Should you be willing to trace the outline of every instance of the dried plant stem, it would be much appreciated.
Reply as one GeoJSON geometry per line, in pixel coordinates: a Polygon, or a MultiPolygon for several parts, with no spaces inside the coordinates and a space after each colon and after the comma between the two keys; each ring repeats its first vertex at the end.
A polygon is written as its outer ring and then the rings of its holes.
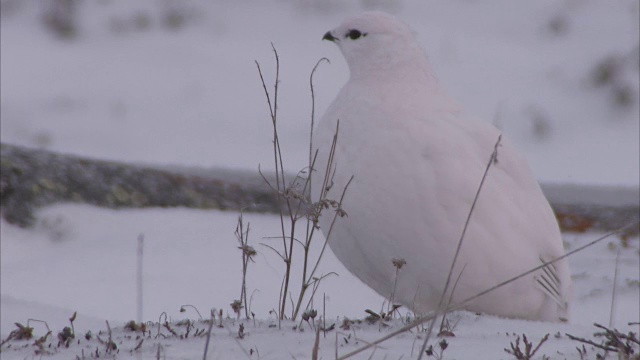
{"type": "Polygon", "coordinates": [[[404,265],[406,264],[406,260],[402,258],[392,258],[392,264],[395,268],[395,272],[393,288],[391,294],[389,298],[387,309],[387,313],[391,313],[393,314],[397,308],[394,303],[395,301],[395,296],[399,274],[399,272],[404,265]]]}
{"type": "Polygon", "coordinates": [[[616,289],[617,285],[618,273],[618,269],[620,253],[620,249],[618,249],[617,252],[616,257],[614,274],[611,301],[609,321],[609,328],[613,327],[614,320],[615,316],[616,289]]]}
{"type": "MultiPolygon", "coordinates": [[[[308,274],[308,269],[311,245],[312,240],[315,234],[316,227],[314,222],[307,217],[306,226],[306,233],[305,242],[303,245],[303,272],[301,280],[301,286],[297,302],[294,308],[292,319],[295,320],[301,309],[301,306],[307,290],[310,285],[314,282],[313,279],[316,268],[322,258],[323,252],[322,250],[317,259],[314,267],[310,274],[308,274]]],[[[313,77],[319,65],[324,61],[329,62],[328,58],[321,58],[315,65],[311,72],[309,79],[311,98],[311,119],[309,139],[309,156],[308,173],[301,194],[303,199],[312,186],[312,181],[314,177],[314,171],[318,152],[313,150],[313,133],[315,125],[315,93],[313,81],[313,77]]],[[[304,201],[299,201],[293,219],[298,219],[299,210],[304,201]]],[[[330,152],[335,152],[335,146],[333,146],[330,152]]],[[[312,298],[317,287],[312,293],[312,298]]],[[[328,177],[327,172],[324,177],[328,177]]],[[[337,136],[337,128],[336,130],[336,138],[337,136]]],[[[318,201],[322,201],[322,197],[318,201]]]]}
{"type": "MultiPolygon", "coordinates": [[[[255,256],[256,252],[254,248],[248,245],[248,240],[250,228],[250,223],[247,223],[246,228],[245,228],[242,211],[241,210],[235,232],[235,234],[237,239],[240,244],[239,248],[242,252],[242,281],[240,298],[241,306],[244,307],[246,319],[249,319],[249,304],[247,300],[247,283],[246,281],[249,263],[253,261],[253,256],[255,256]]],[[[239,308],[238,310],[238,317],[239,315],[239,308]]]]}
{"type": "MultiPolygon", "coordinates": [[[[458,283],[465,269],[467,264],[465,264],[458,275],[451,291],[448,299],[447,304],[450,304],[452,301],[453,295],[457,286],[458,283]]],[[[440,327],[440,332],[442,332],[445,328],[446,316],[446,312],[442,317],[440,327]]]]}
{"type": "Polygon", "coordinates": [[[201,314],[198,309],[194,306],[190,304],[185,304],[180,306],[180,312],[186,311],[185,307],[189,307],[194,309],[198,315],[201,321],[204,320],[201,314]]]}
{"type": "MultiPolygon", "coordinates": [[[[315,161],[313,147],[313,135],[315,124],[315,91],[313,81],[313,76],[321,62],[325,61],[330,64],[330,60],[324,57],[319,60],[318,61],[311,72],[309,80],[310,84],[311,100],[311,121],[309,143],[309,163],[310,169],[313,169],[312,165],[315,161]]],[[[309,185],[311,185],[311,178],[309,181],[309,185]]]]}
{"type": "MultiPolygon", "coordinates": [[[[279,74],[280,67],[279,56],[273,44],[271,44],[274,54],[276,62],[276,75],[274,83],[273,104],[271,101],[271,96],[267,88],[259,63],[256,61],[257,67],[268,105],[273,128],[273,144],[274,164],[276,180],[276,190],[279,196],[285,187],[283,163],[277,126],[277,112],[278,96],[279,74]]],[[[285,231],[284,216],[282,209],[279,210],[280,216],[281,234],[283,242],[284,254],[283,259],[285,263],[285,271],[282,295],[283,299],[285,298],[289,287],[291,268],[291,260],[293,252],[293,231],[287,245],[287,236],[285,231]]],[[[279,315],[280,320],[284,318],[286,301],[280,301],[279,315]]],[[[289,200],[285,198],[288,208],[290,208],[289,200]]],[[[295,230],[295,225],[292,223],[292,230],[295,230]]]]}
{"type": "Polygon", "coordinates": [[[203,356],[203,360],[206,360],[211,336],[213,325],[215,321],[215,314],[214,310],[211,310],[210,323],[208,329],[207,334],[204,351],[203,356]]]}
{"type": "Polygon", "coordinates": [[[449,270],[445,284],[444,290],[439,301],[439,308],[444,304],[444,300],[449,287],[455,265],[461,249],[472,215],[478,200],[479,196],[492,164],[494,164],[497,160],[498,148],[501,141],[502,135],[499,135],[494,147],[493,151],[487,164],[481,180],[475,195],[467,217],[459,240],[457,246],[456,251],[449,270]]]}
{"type": "Polygon", "coordinates": [[[143,262],[144,240],[144,234],[140,234],[137,239],[137,254],[136,281],[136,285],[137,293],[136,291],[137,315],[137,319],[138,323],[142,323],[144,317],[143,316],[143,262]]]}
{"type": "Polygon", "coordinates": [[[312,349],[312,360],[317,360],[318,358],[319,347],[320,337],[320,329],[322,329],[318,326],[316,329],[314,344],[313,348],[312,349]]]}
{"type": "Polygon", "coordinates": [[[566,334],[569,339],[593,346],[593,347],[604,350],[605,354],[597,354],[595,358],[602,359],[606,359],[609,352],[618,353],[617,359],[638,359],[638,348],[640,345],[640,341],[637,337],[636,333],[630,331],[627,333],[622,333],[615,329],[611,329],[594,322],[594,326],[605,331],[603,332],[596,332],[593,336],[597,338],[602,337],[605,339],[600,343],[583,338],[577,337],[567,333],[566,334]]]}
{"type": "MultiPolygon", "coordinates": [[[[311,257],[311,244],[317,228],[317,218],[309,215],[309,209],[313,209],[315,204],[310,203],[307,194],[311,188],[317,152],[313,152],[313,131],[315,120],[315,96],[313,82],[313,75],[322,61],[329,61],[324,57],[316,63],[310,75],[311,98],[312,102],[311,113],[311,125],[309,145],[309,161],[306,178],[302,181],[301,171],[292,183],[288,186],[284,176],[284,165],[279,139],[277,118],[279,71],[279,56],[272,43],[272,47],[276,60],[276,75],[273,93],[273,102],[262,73],[259,63],[256,63],[269,108],[273,130],[273,149],[276,179],[275,186],[268,181],[263,174],[263,178],[276,193],[280,201],[285,204],[285,209],[280,209],[280,226],[283,248],[282,252],[269,245],[265,245],[279,255],[285,264],[285,270],[278,305],[278,319],[284,319],[287,302],[287,297],[292,297],[290,286],[294,246],[296,242],[302,245],[302,275],[300,289],[295,304],[291,298],[292,305],[291,319],[295,320],[300,312],[309,286],[316,282],[314,275],[326,247],[325,243],[310,272],[310,265],[314,263],[311,257]],[[305,240],[301,241],[297,239],[295,235],[298,228],[298,220],[306,218],[305,240]],[[288,233],[285,229],[284,217],[288,215],[289,225],[288,233]],[[302,190],[297,189],[301,185],[303,186],[302,190]]],[[[332,169],[332,161],[335,148],[335,142],[327,169],[332,169]]],[[[332,206],[337,207],[337,214],[343,214],[341,203],[332,206]]],[[[326,201],[326,191],[322,191],[320,202],[326,201]]],[[[325,185],[330,179],[329,172],[325,172],[325,185]]]]}
{"type": "MultiPolygon", "coordinates": [[[[448,306],[450,302],[449,300],[445,305],[445,299],[449,288],[455,265],[461,249],[464,239],[467,230],[474,210],[481,191],[488,174],[491,165],[497,162],[498,149],[502,136],[500,133],[494,147],[493,151],[487,164],[474,198],[468,214],[459,240],[456,249],[447,277],[443,291],[441,295],[436,313],[436,317],[442,308],[442,317],[446,316],[448,306]]],[[[426,349],[429,338],[432,333],[435,322],[432,321],[429,325],[418,359],[421,360],[426,349]]],[[[450,300],[453,295],[453,291],[449,298],[450,300]]]]}
{"type": "Polygon", "coordinates": [[[398,275],[399,269],[397,268],[396,267],[394,281],[392,292],[390,296],[389,301],[387,305],[387,312],[388,314],[391,310],[394,304],[395,300],[395,294],[397,285],[398,275]]]}
{"type": "MultiPolygon", "coordinates": [[[[334,135],[325,171],[319,203],[327,200],[328,184],[332,182],[332,178],[334,173],[331,169],[333,168],[334,164],[335,151],[336,149],[339,131],[339,119],[336,125],[336,129],[334,135]]],[[[325,235],[325,242],[324,242],[318,259],[311,273],[311,277],[316,273],[320,260],[325,251],[336,221],[338,217],[347,214],[342,212],[342,206],[346,192],[352,181],[355,176],[351,176],[349,180],[343,189],[339,202],[337,204],[337,208],[331,223],[330,227],[325,235]]]]}
{"type": "MultiPolygon", "coordinates": [[[[340,215],[340,211],[342,208],[343,201],[347,190],[353,179],[353,175],[345,186],[342,193],[335,212],[329,229],[326,234],[324,243],[317,258],[314,266],[309,275],[306,279],[303,285],[305,290],[307,289],[309,285],[313,282],[314,277],[319,265],[325,251],[335,223],[337,219],[340,215]]],[[[304,295],[305,294],[301,292],[298,302],[298,306],[296,309],[296,314],[298,311],[301,303],[304,295]]],[[[330,273],[319,278],[319,280],[324,279],[330,273]]],[[[306,258],[305,261],[305,270],[304,272],[306,277],[306,258]]],[[[334,147],[332,151],[336,150],[334,147]]],[[[304,249],[308,252],[307,248],[304,249]]],[[[294,318],[295,321],[295,315],[294,318]]]]}

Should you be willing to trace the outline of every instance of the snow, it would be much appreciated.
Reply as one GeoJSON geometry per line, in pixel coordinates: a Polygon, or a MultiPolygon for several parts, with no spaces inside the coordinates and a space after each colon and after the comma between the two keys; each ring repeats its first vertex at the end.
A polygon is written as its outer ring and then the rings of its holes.
{"type": "MultiPolygon", "coordinates": [[[[93,157],[163,166],[224,167],[256,171],[258,164],[270,169],[272,163],[270,122],[254,60],[258,59],[269,82],[275,74],[270,42],[277,47],[281,62],[279,122],[287,170],[295,172],[306,164],[310,112],[309,71],[323,55],[333,61],[320,67],[315,77],[316,115],[320,116],[347,78],[347,68],[335,46],[321,41],[322,35],[349,14],[356,14],[376,1],[353,3],[332,1],[184,2],[189,19],[181,29],[171,29],[160,22],[175,1],[82,1],[78,36],[67,41],[55,37],[40,24],[41,2],[13,1],[16,11],[3,11],[0,23],[1,141],[93,157]],[[136,14],[146,14],[149,27],[135,30],[130,19],[136,14]]],[[[638,189],[639,177],[638,67],[633,54],[638,51],[638,3],[630,0],[611,3],[589,1],[489,2],[422,2],[405,0],[385,6],[414,27],[445,87],[472,113],[499,125],[526,154],[537,177],[545,184],[572,183],[592,186],[605,204],[620,203],[621,194],[603,190],[609,188],[638,189]],[[627,53],[635,66],[622,66],[620,80],[636,91],[635,100],[628,108],[612,104],[610,86],[594,87],[590,74],[603,57],[627,53]],[[549,30],[548,22],[559,16],[566,21],[567,30],[559,35],[549,30]]],[[[29,318],[45,320],[56,335],[76,310],[75,333],[106,331],[104,320],[109,320],[124,357],[137,345],[122,328],[123,323],[136,318],[136,251],[138,235],[144,234],[144,320],[157,321],[163,311],[172,319],[199,319],[195,311],[179,312],[180,305],[193,304],[206,317],[212,307],[231,313],[229,304],[240,295],[241,257],[234,234],[238,213],[181,209],[109,210],[78,205],[60,204],[40,210],[36,228],[20,229],[2,221],[0,228],[0,338],[5,339],[18,321],[25,324],[29,318]]],[[[613,325],[622,331],[639,329],[626,323],[640,320],[639,238],[631,238],[627,249],[614,237],[569,258],[575,285],[572,323],[563,325],[502,319],[461,312],[453,315],[459,319],[444,358],[511,358],[502,350],[522,332],[537,342],[546,332],[553,335],[540,351],[554,358],[580,358],[564,332],[588,338],[595,332],[593,321],[608,326],[617,250],[619,254],[613,325]]],[[[307,325],[304,333],[291,330],[292,324],[271,328],[284,266],[279,258],[259,243],[278,244],[279,219],[272,215],[244,214],[252,226],[249,241],[258,251],[256,262],[249,265],[248,282],[257,323],[245,322],[247,337],[236,342],[237,321],[229,320],[211,338],[210,358],[240,358],[240,346],[258,349],[261,358],[310,358],[314,335],[307,325]]],[[[321,273],[337,272],[323,282],[314,303],[321,314],[324,293],[327,319],[365,317],[364,309],[381,310],[383,299],[351,276],[329,251],[323,259],[321,273]]],[[[201,358],[205,337],[161,340],[150,337],[139,351],[144,358],[154,358],[160,341],[166,358],[201,358]]],[[[411,358],[416,332],[392,339],[377,350],[373,358],[411,358]]],[[[390,331],[375,325],[358,325],[359,344],[339,342],[341,355],[390,331]]],[[[58,349],[53,358],[72,358],[105,346],[85,339],[67,349],[58,349]]],[[[1,358],[31,358],[35,347],[17,348],[33,341],[3,345],[1,358]]],[[[602,234],[563,235],[570,250],[602,234]]],[[[321,343],[321,357],[333,358],[335,335],[331,331],[321,343]]],[[[46,332],[42,324],[32,322],[37,338],[46,332]]]]}
{"type": "MultiPolygon", "coordinates": [[[[2,292],[23,299],[41,299],[43,294],[47,294],[47,302],[62,307],[70,307],[82,313],[99,315],[104,318],[124,321],[136,318],[136,252],[138,235],[144,234],[144,302],[145,320],[155,319],[163,310],[176,319],[180,305],[191,304],[205,312],[212,307],[230,310],[229,304],[241,294],[241,253],[234,235],[238,214],[231,212],[207,211],[184,209],[121,210],[117,211],[74,205],[61,205],[48,208],[38,214],[41,223],[33,230],[25,230],[2,224],[2,254],[29,254],[27,259],[10,257],[2,259],[2,268],[14,274],[2,279],[2,292]],[[75,284],[93,284],[100,285],[89,291],[75,284]],[[108,296],[115,291],[122,293],[117,297],[108,296]],[[40,284],[36,287],[24,285],[33,282],[40,284]],[[50,262],[55,259],[54,268],[50,262]]],[[[249,278],[258,292],[254,294],[251,310],[266,317],[271,309],[276,308],[283,267],[282,261],[259,242],[279,246],[278,240],[261,238],[278,234],[280,223],[274,215],[244,214],[245,221],[249,221],[251,229],[249,243],[260,251],[255,264],[249,264],[249,278]]],[[[363,304],[350,304],[352,299],[338,298],[335,303],[332,295],[355,280],[345,281],[341,279],[350,275],[335,258],[327,258],[322,267],[337,272],[342,276],[326,284],[333,286],[324,290],[329,296],[328,307],[351,314],[361,314],[363,304]]],[[[365,295],[372,297],[367,306],[378,309],[383,301],[363,285],[358,284],[365,295]]]]}
{"type": "MultiPolygon", "coordinates": [[[[186,313],[179,312],[181,305],[192,304],[207,318],[210,308],[222,309],[233,318],[229,304],[239,296],[241,280],[240,252],[233,236],[237,213],[183,209],[109,210],[77,205],[56,205],[38,213],[40,222],[36,229],[25,230],[3,223],[1,228],[2,278],[1,321],[2,339],[15,328],[14,322],[26,323],[27,319],[45,320],[55,334],[69,324],[68,318],[77,310],[76,334],[106,332],[105,318],[120,336],[122,352],[133,349],[138,342],[125,337],[132,334],[122,330],[123,323],[136,318],[136,251],[138,234],[144,233],[144,320],[157,321],[163,311],[174,321],[186,318],[198,320],[198,314],[189,307],[186,313]]],[[[619,239],[610,238],[570,258],[575,285],[572,324],[556,324],[503,319],[460,312],[453,315],[452,323],[458,322],[446,354],[455,358],[470,358],[470,349],[479,346],[488,358],[506,358],[503,349],[515,340],[514,332],[537,340],[547,333],[564,335],[559,339],[553,338],[542,348],[548,356],[559,350],[569,358],[577,358],[576,345],[565,337],[564,332],[588,338],[596,330],[591,323],[608,324],[619,239]]],[[[278,257],[257,243],[270,241],[258,237],[278,234],[279,220],[273,215],[244,214],[245,220],[251,222],[250,242],[260,253],[248,270],[249,294],[256,290],[251,302],[258,326],[243,319],[248,335],[239,343],[247,349],[257,348],[262,358],[280,358],[290,353],[299,359],[310,358],[314,337],[308,326],[303,334],[291,330],[293,323],[287,321],[280,330],[268,327],[278,321],[268,312],[276,307],[283,266],[278,257]]],[[[356,320],[365,317],[364,309],[380,310],[384,300],[351,276],[330,252],[325,254],[322,272],[335,271],[340,275],[325,279],[315,303],[320,315],[324,306],[328,322],[340,326],[343,315],[356,320]],[[322,304],[322,294],[326,294],[326,302],[322,304]]],[[[620,329],[638,329],[626,323],[640,319],[638,275],[638,238],[627,248],[621,249],[618,270],[614,325],[620,329]]],[[[167,342],[155,339],[155,328],[142,350],[145,356],[153,357],[157,348],[153,344],[162,343],[167,358],[192,358],[202,356],[205,338],[185,340],[171,339],[167,342]]],[[[225,320],[225,330],[219,329],[212,339],[212,358],[236,358],[228,351],[240,351],[235,339],[240,321],[225,320]]],[[[404,335],[387,343],[376,352],[377,356],[409,357],[416,333],[404,335]]],[[[358,338],[371,341],[402,325],[392,321],[390,329],[379,329],[379,325],[358,325],[355,331],[358,338]]],[[[82,340],[68,349],[58,349],[55,358],[65,358],[93,351],[102,344],[82,340]]],[[[569,251],[602,235],[590,233],[583,235],[564,235],[569,251]]],[[[322,343],[324,358],[332,357],[336,333],[330,332],[322,343]]],[[[33,353],[34,347],[20,350],[3,350],[3,356],[21,358],[33,353]]],[[[356,349],[358,345],[353,341],[340,347],[340,354],[356,349]]],[[[32,324],[38,337],[46,332],[42,324],[32,324]]],[[[207,329],[207,324],[197,323],[198,328],[207,329]]],[[[340,330],[345,336],[352,332],[340,330]]]]}

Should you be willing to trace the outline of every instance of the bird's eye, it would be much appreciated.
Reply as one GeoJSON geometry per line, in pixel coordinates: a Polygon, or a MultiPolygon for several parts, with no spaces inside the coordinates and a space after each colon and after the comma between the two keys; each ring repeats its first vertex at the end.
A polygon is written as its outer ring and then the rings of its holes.
{"type": "Polygon", "coordinates": [[[355,40],[361,37],[361,36],[363,37],[367,35],[367,33],[362,33],[358,30],[354,29],[351,29],[345,36],[345,38],[349,38],[353,40],[355,40]]]}

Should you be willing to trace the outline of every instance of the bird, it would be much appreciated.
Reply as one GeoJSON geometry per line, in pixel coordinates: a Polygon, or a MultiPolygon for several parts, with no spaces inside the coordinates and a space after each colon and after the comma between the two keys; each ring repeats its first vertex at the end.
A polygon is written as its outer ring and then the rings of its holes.
{"type": "Polygon", "coordinates": [[[337,45],[348,66],[350,76],[316,126],[312,139],[316,153],[313,168],[312,199],[326,205],[317,221],[333,253],[353,275],[388,300],[422,314],[442,309],[442,303],[459,304],[464,310],[502,317],[555,322],[568,321],[571,290],[570,272],[559,227],[551,207],[526,161],[510,139],[491,124],[468,114],[458,102],[449,96],[434,74],[427,57],[411,27],[394,16],[381,11],[369,11],[349,18],[322,37],[337,45]],[[475,295],[536,268],[536,270],[470,301],[475,295]],[[460,251],[454,262],[457,247],[460,242],[460,251]]]}

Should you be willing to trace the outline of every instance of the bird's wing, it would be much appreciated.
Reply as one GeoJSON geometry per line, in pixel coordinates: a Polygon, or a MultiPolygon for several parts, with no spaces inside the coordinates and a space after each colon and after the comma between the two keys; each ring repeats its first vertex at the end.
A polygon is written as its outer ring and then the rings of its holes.
{"type": "Polygon", "coordinates": [[[561,308],[565,311],[567,304],[562,291],[561,282],[556,266],[552,263],[549,264],[544,258],[540,257],[541,264],[547,264],[541,270],[541,271],[534,276],[536,282],[536,286],[548,296],[561,308]]]}

